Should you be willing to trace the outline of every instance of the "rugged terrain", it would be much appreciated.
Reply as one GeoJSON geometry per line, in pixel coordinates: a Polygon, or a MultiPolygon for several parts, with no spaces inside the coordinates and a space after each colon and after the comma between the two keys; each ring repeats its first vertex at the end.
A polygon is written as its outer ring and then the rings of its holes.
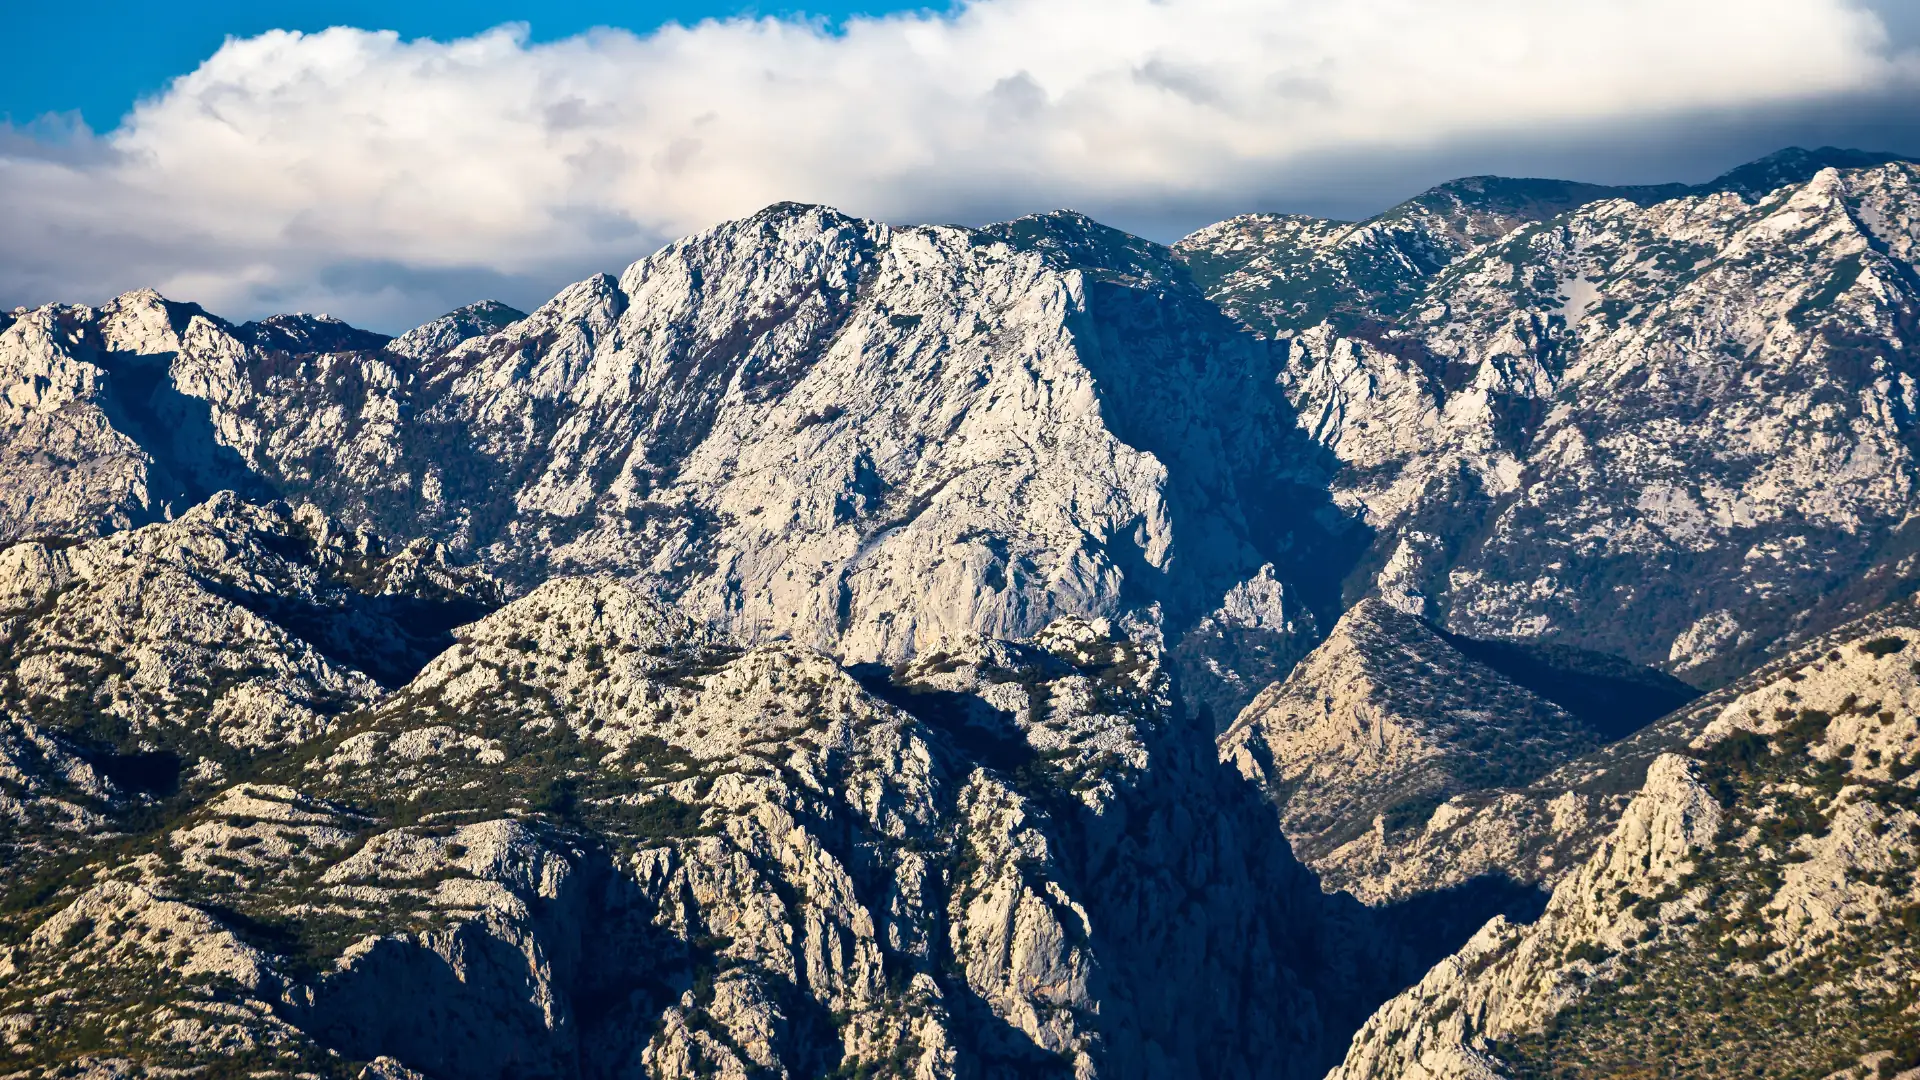
{"type": "Polygon", "coordinates": [[[0,1074],[27,1076],[922,1076],[1574,1076],[1745,1059],[1778,1076],[1889,1075],[1915,1064],[1912,968],[1912,518],[1920,167],[1888,156],[1829,150],[1777,154],[1701,187],[1630,188],[1480,177],[1444,185],[1365,223],[1235,218],[1167,249],[1064,211],[981,228],[897,227],[785,203],[570,287],[531,314],[481,302],[392,339],[309,314],[237,324],[150,292],[0,316],[0,1074]]]}
{"type": "MultiPolygon", "coordinates": [[[[1677,680],[1599,656],[1458,638],[1373,598],[1350,608],[1323,643],[1284,679],[1263,691],[1221,738],[1221,755],[1280,805],[1282,828],[1300,857],[1321,874],[1325,887],[1344,890],[1372,904],[1470,883],[1483,874],[1504,874],[1524,886],[1538,883],[1512,849],[1454,849],[1438,867],[1429,851],[1432,839],[1468,814],[1455,797],[1476,798],[1493,789],[1520,788],[1610,743],[1690,700],[1695,692],[1677,680]]],[[[1549,804],[1549,819],[1574,815],[1571,792],[1549,804]]],[[[1504,841],[1518,841],[1527,831],[1504,821],[1497,832],[1504,841]]]]}
{"type": "MultiPolygon", "coordinates": [[[[853,671],[795,642],[742,647],[663,605],[632,579],[558,577],[474,624],[395,690],[319,650],[384,623],[263,620],[223,600],[180,598],[171,574],[245,590],[254,607],[321,606],[340,540],[321,517],[221,497],[177,520],[56,549],[30,541],[7,550],[18,605],[10,619],[8,837],[17,852],[5,871],[8,947],[0,959],[0,1006],[13,1074],[48,1075],[75,1064],[92,1075],[361,1075],[498,1076],[1108,1076],[1317,1074],[1374,1002],[1415,971],[1357,904],[1325,896],[1272,830],[1264,806],[1202,752],[1209,732],[1184,730],[1154,629],[1060,619],[1026,644],[964,636],[897,671],[853,671]],[[54,708],[36,683],[82,651],[60,636],[84,618],[100,626],[84,661],[105,679],[67,670],[68,703],[54,708]],[[138,748],[176,764],[178,777],[134,788],[114,779],[138,748]],[[207,623],[234,648],[226,668],[192,652],[194,629],[207,623]]],[[[412,549],[355,573],[365,596],[460,585],[412,549]]]]}
{"type": "MultiPolygon", "coordinates": [[[[897,660],[955,633],[1025,637],[1061,615],[1111,616],[1157,604],[1187,625],[1222,604],[1236,584],[1294,582],[1350,529],[1331,508],[1282,395],[1264,391],[1267,346],[1220,315],[1168,251],[1065,213],[979,230],[893,227],[787,204],[672,245],[621,274],[581,281],[529,316],[489,333],[501,311],[458,313],[385,346],[337,334],[294,352],[151,294],[130,294],[100,309],[50,308],[22,313],[0,339],[0,365],[12,379],[10,444],[31,461],[9,469],[9,533],[25,537],[67,523],[103,529],[165,515],[173,492],[224,486],[297,498],[390,535],[430,535],[526,588],[556,572],[614,571],[640,577],[691,614],[748,641],[790,636],[856,660],[897,660]],[[136,418],[166,411],[171,439],[150,438],[136,418]]],[[[1261,629],[1289,634],[1299,617],[1277,611],[1277,598],[1261,629]]]]}
{"type": "Polygon", "coordinates": [[[1900,596],[1912,578],[1906,525],[1913,508],[1915,336],[1920,290],[1915,251],[1918,165],[1837,151],[1783,153],[1690,193],[1622,191],[1561,213],[1570,186],[1461,181],[1348,233],[1328,251],[1409,220],[1432,245],[1459,236],[1443,268],[1408,272],[1401,302],[1323,321],[1273,322],[1237,296],[1267,280],[1292,289],[1298,244],[1257,219],[1224,224],[1183,241],[1179,249],[1202,270],[1230,253],[1241,262],[1232,275],[1209,270],[1215,293],[1245,320],[1277,335],[1279,380],[1305,429],[1337,459],[1333,499],[1372,527],[1376,539],[1347,582],[1350,597],[1371,593],[1467,636],[1546,639],[1657,665],[1707,686],[1738,676],[1784,641],[1801,640],[1900,596]]]}
{"type": "Polygon", "coordinates": [[[1920,854],[1920,731],[1915,725],[1914,607],[1903,603],[1896,619],[1834,648],[1805,655],[1778,676],[1728,700],[1680,752],[1660,754],[1617,824],[1578,870],[1562,878],[1539,921],[1522,927],[1496,918],[1459,952],[1377,1013],[1361,1031],[1336,1078],[1546,1076],[1749,1072],[1782,1077],[1891,1076],[1920,1066],[1920,1015],[1915,1011],[1920,931],[1913,876],[1920,854]]]}

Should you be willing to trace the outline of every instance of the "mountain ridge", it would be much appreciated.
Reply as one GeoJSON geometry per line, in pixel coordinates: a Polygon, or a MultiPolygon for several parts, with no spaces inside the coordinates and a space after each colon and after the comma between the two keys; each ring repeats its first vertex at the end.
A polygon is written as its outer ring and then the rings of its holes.
{"type": "Polygon", "coordinates": [[[1060,211],[984,227],[898,227],[792,202],[701,232],[523,313],[482,301],[389,340],[315,315],[233,324],[150,293],[9,314],[0,341],[0,1062],[28,1076],[183,1071],[420,1080],[460,1076],[1231,1076],[1546,1076],[1584,1059],[1634,1068],[1676,1031],[1747,1047],[1778,1074],[1902,1061],[1901,990],[1820,939],[1908,949],[1910,711],[1915,427],[1920,168],[1876,155],[1792,151],[1737,169],[1715,189],[1587,201],[1576,183],[1463,179],[1358,227],[1276,219],[1273,234],[1214,233],[1259,267],[1241,285],[1295,290],[1313,324],[1261,335],[1243,289],[1195,274],[1195,257],[1060,211]],[[1849,980],[1846,1062],[1774,1051],[1806,1026],[1790,992],[1817,969],[1849,980]],[[1726,998],[1689,998],[1707,956],[1766,1008],[1764,1026],[1730,1036],[1726,998]],[[1701,1025],[1641,1022],[1684,1003],[1701,1025]]]}

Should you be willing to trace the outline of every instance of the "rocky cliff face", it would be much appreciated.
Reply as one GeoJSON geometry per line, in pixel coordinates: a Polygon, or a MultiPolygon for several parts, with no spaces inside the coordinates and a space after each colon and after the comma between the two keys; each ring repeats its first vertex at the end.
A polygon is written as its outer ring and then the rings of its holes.
{"type": "Polygon", "coordinates": [[[625,271],[576,284],[532,316],[480,305],[388,342],[306,316],[236,327],[145,293],[94,309],[23,311],[0,336],[8,400],[7,533],[118,526],[165,515],[219,488],[302,499],[391,535],[430,535],[528,588],[554,571],[637,573],[699,617],[747,641],[792,636],[851,658],[896,660],[953,633],[1026,636],[1059,615],[1112,616],[1158,604],[1175,634],[1214,631],[1180,660],[1221,724],[1310,645],[1346,601],[1370,592],[1463,634],[1560,640],[1717,683],[1754,664],[1772,641],[1819,632],[1898,594],[1910,487],[1913,165],[1824,150],[1776,156],[1699,189],[1621,189],[1483,177],[1446,186],[1361,226],[1229,222],[1168,251],[1064,213],[977,230],[899,229],[788,204],[675,244],[625,271]],[[1308,298],[1299,318],[1262,323],[1240,294],[1254,288],[1322,288],[1307,252],[1340,252],[1339,302],[1308,298]],[[1279,618],[1204,619],[1265,582],[1277,591],[1279,618]],[[1263,342],[1221,320],[1211,299],[1282,338],[1263,342]]]}
{"type": "MultiPolygon", "coordinates": [[[[10,864],[0,998],[14,1071],[224,1068],[339,1075],[524,1076],[1005,1076],[1310,1075],[1330,1064],[1345,1033],[1410,970],[1357,905],[1324,896],[1270,828],[1267,809],[1213,761],[1174,703],[1155,629],[1060,619],[1026,643],[962,636],[898,670],[849,670],[799,643],[742,646],[673,610],[632,579],[561,576],[458,633],[456,641],[394,691],[262,622],[252,634],[279,654],[235,663],[280,667],[199,700],[165,703],[193,735],[132,721],[127,738],[178,748],[205,737],[249,751],[190,771],[181,793],[152,792],[134,829],[108,828],[125,794],[79,756],[88,722],[53,713],[31,697],[9,759],[10,835],[63,847],[60,861],[10,864]],[[332,692],[327,708],[287,705],[290,683],[332,692]]],[[[80,577],[131,549],[247,580],[258,605],[319,595],[333,542],[317,521],[225,497],[178,520],[52,552],[17,544],[15,590],[39,589],[56,554],[80,577]]],[[[196,619],[137,557],[122,592],[121,621],[179,634],[196,619]]],[[[34,642],[45,640],[97,587],[90,580],[23,618],[34,642]]],[[[138,645],[106,645],[136,686],[171,668],[138,645]]],[[[402,583],[398,555],[381,566],[390,596],[402,583]]]]}
{"type": "Polygon", "coordinates": [[[1367,1022],[1335,1077],[1505,1077],[1574,1075],[1733,1061],[1763,1076],[1892,1075],[1920,1064],[1913,1011],[1916,929],[1912,876],[1920,853],[1920,800],[1915,799],[1920,737],[1915,721],[1912,608],[1906,604],[1881,626],[1824,652],[1806,654],[1781,674],[1724,702],[1683,753],[1660,755],[1611,833],[1576,872],[1561,880],[1542,918],[1528,927],[1497,920],[1367,1022]]]}
{"type": "Polygon", "coordinates": [[[1590,661],[1582,671],[1577,655],[1536,653],[1455,638],[1378,600],[1368,599],[1348,611],[1320,646],[1280,682],[1263,691],[1221,738],[1221,756],[1278,803],[1284,830],[1298,855],[1321,874],[1323,883],[1376,905],[1466,883],[1482,875],[1514,870],[1502,853],[1478,850],[1436,873],[1422,856],[1422,842],[1463,812],[1451,800],[1501,788],[1520,788],[1686,702],[1692,691],[1671,678],[1590,661]]]}
{"type": "MultiPolygon", "coordinates": [[[[1520,226],[1479,243],[1417,279],[1418,293],[1366,325],[1340,320],[1290,331],[1280,378],[1305,429],[1340,462],[1334,497],[1378,530],[1351,586],[1470,635],[1555,640],[1663,666],[1696,681],[1718,683],[1751,666],[1772,647],[1840,624],[1899,594],[1910,571],[1904,525],[1913,504],[1913,323],[1920,303],[1913,252],[1917,166],[1802,153],[1775,158],[1676,199],[1608,198],[1553,216],[1488,219],[1520,226]]],[[[1246,282],[1222,277],[1215,291],[1230,306],[1246,282]]],[[[1184,244],[1193,253],[1215,243],[1206,233],[1184,244]]],[[[1247,234],[1234,242],[1252,250],[1267,242],[1247,234]]]]}
{"type": "Polygon", "coordinates": [[[504,328],[498,310],[458,313],[372,352],[368,342],[318,341],[306,353],[258,344],[198,313],[141,293],[98,310],[51,308],[24,314],[0,339],[0,358],[20,388],[18,446],[69,445],[100,477],[52,465],[14,469],[16,536],[65,520],[124,524],[172,505],[159,493],[213,482],[300,498],[396,535],[432,535],[526,587],[555,572],[612,571],[639,576],[694,615],[747,641],[790,636],[855,659],[899,659],[955,633],[1028,636],[1061,615],[1112,616],[1154,605],[1188,626],[1248,581],[1290,590],[1346,530],[1278,393],[1263,391],[1268,347],[1221,317],[1167,251],[1066,213],[979,230],[892,227],[789,204],[675,244],[614,277],[586,280],[504,328]],[[196,416],[195,448],[166,454],[121,414],[131,367],[160,379],[151,393],[196,416]]]}
{"type": "Polygon", "coordinates": [[[464,337],[502,325],[518,312],[488,303],[455,312],[392,342],[323,316],[281,316],[236,327],[198,308],[141,290],[95,308],[56,306],[14,313],[0,332],[0,429],[6,435],[0,454],[0,538],[89,535],[176,516],[224,487],[252,493],[303,486],[325,493],[334,466],[372,467],[359,459],[382,452],[381,439],[401,421],[411,368],[464,337]]]}
{"type": "Polygon", "coordinates": [[[1196,281],[1235,318],[1267,335],[1284,338],[1329,322],[1344,331],[1392,321],[1409,312],[1433,278],[1476,247],[1597,203],[1620,200],[1646,206],[1690,196],[1733,192],[1751,200],[1809,180],[1824,168],[1864,169],[1907,160],[1897,155],[1826,147],[1813,152],[1793,147],[1736,169],[1705,185],[1608,186],[1552,179],[1476,176],[1444,183],[1364,222],[1340,222],[1303,215],[1247,214],[1198,230],[1173,246],[1192,269],[1196,281]]]}

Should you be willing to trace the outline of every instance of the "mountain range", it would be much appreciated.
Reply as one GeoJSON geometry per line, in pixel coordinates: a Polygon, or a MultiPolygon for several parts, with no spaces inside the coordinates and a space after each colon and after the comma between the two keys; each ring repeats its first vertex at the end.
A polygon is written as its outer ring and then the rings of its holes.
{"type": "Polygon", "coordinates": [[[984,227],[895,226],[783,203],[569,287],[530,314],[482,301],[392,339],[311,314],[237,324],[150,291],[0,315],[0,1075],[453,1077],[1606,1076],[1745,1061],[1768,1077],[1893,1076],[1920,1066],[1912,876],[1919,840],[1912,662],[1920,309],[1920,166],[1889,154],[1790,149],[1705,184],[1626,188],[1485,176],[1452,181],[1363,223],[1249,214],[1162,247],[1064,210],[984,227]]]}

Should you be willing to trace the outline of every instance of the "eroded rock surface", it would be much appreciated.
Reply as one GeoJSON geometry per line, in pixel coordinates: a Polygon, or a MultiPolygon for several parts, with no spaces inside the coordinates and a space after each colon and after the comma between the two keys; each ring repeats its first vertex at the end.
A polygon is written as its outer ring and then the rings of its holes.
{"type": "Polygon", "coordinates": [[[1533,653],[1456,638],[1378,600],[1367,599],[1348,611],[1316,651],[1250,704],[1221,740],[1221,756],[1280,805],[1283,828],[1299,856],[1319,872],[1326,887],[1347,890],[1372,905],[1466,884],[1478,876],[1504,872],[1530,885],[1536,879],[1508,861],[1516,852],[1476,844],[1438,868],[1423,856],[1429,835],[1444,832],[1462,812],[1451,799],[1499,788],[1520,788],[1684,703],[1692,695],[1686,686],[1651,672],[1579,670],[1575,657],[1533,653]]]}
{"type": "Polygon", "coordinates": [[[50,1068],[84,1054],[158,1069],[226,1061],[269,1071],[345,1075],[342,1062],[377,1060],[369,1076],[779,1076],[890,1068],[911,1076],[1312,1075],[1329,1065],[1344,1034],[1409,971],[1405,951],[1379,943],[1359,905],[1324,895],[1268,825],[1270,811],[1206,753],[1172,698],[1155,629],[1059,619],[1026,643],[963,636],[895,672],[853,675],[825,655],[791,641],[742,648],[662,603],[633,580],[557,578],[470,627],[402,689],[362,704],[210,798],[182,806],[154,831],[76,865],[28,899],[31,934],[5,955],[0,1010],[32,1017],[32,1037],[13,1046],[19,1067],[50,1068]]]}
{"type": "MultiPolygon", "coordinates": [[[[1692,192],[1600,193],[1576,208],[1546,199],[1529,211],[1494,187],[1479,195],[1453,184],[1432,198],[1478,208],[1480,227],[1414,230],[1446,258],[1434,267],[1407,253],[1393,287],[1352,286],[1379,303],[1357,315],[1269,324],[1286,351],[1277,375],[1304,429],[1340,463],[1333,498],[1377,530],[1350,592],[1373,593],[1469,636],[1554,640],[1661,666],[1705,686],[1721,683],[1753,666],[1779,644],[1803,640],[1902,595],[1913,568],[1905,524],[1913,510],[1915,273],[1916,165],[1845,152],[1785,153],[1692,192]]],[[[1212,295],[1259,326],[1243,294],[1307,281],[1288,268],[1311,228],[1229,223],[1182,243],[1191,261],[1227,243],[1239,268],[1211,282],[1212,295]]],[[[1326,258],[1436,212],[1416,204],[1307,246],[1326,258]]]]}
{"type": "Polygon", "coordinates": [[[1528,927],[1494,919],[1468,945],[1382,1009],[1361,1030],[1336,1077],[1521,1077],[1554,1075],[1571,1062],[1606,1073],[1658,1063],[1701,1068],[1708,1061],[1740,1060],[1763,1076],[1819,1076],[1881,1067],[1885,1076],[1915,1065],[1913,879],[1920,837],[1920,728],[1915,727],[1916,675],[1907,653],[1920,631],[1894,621],[1811,656],[1723,703],[1684,753],[1661,754],[1607,838],[1557,886],[1544,916],[1528,927]]]}

